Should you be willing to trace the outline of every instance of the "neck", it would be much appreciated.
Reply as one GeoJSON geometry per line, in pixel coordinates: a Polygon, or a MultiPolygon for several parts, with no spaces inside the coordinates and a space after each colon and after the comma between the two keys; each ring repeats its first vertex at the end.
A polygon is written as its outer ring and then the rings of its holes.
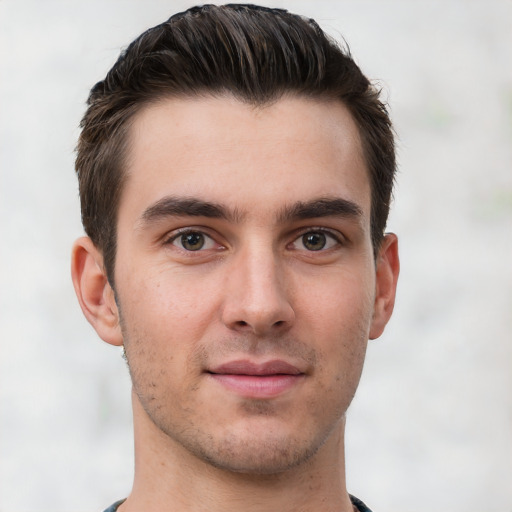
{"type": "Polygon", "coordinates": [[[159,430],[148,417],[135,396],[134,399],[135,463],[135,476],[132,492],[124,504],[119,508],[119,512],[168,512],[237,512],[242,508],[248,512],[266,512],[273,509],[282,512],[307,512],[321,510],[327,512],[348,512],[353,510],[346,489],[344,459],[344,419],[339,424],[316,454],[298,466],[276,474],[256,474],[238,473],[217,468],[198,458],[159,430]]]}

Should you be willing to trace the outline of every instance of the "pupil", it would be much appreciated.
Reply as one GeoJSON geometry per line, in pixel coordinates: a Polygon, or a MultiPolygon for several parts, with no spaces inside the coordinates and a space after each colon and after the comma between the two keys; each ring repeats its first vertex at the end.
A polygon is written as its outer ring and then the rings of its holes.
{"type": "Polygon", "coordinates": [[[200,233],[190,233],[184,234],[181,238],[182,244],[185,249],[193,251],[198,250],[202,248],[204,244],[204,236],[200,233]]]}
{"type": "Polygon", "coordinates": [[[303,242],[305,247],[310,250],[315,251],[320,250],[324,248],[326,244],[326,236],[322,233],[308,233],[303,236],[303,242]]]}

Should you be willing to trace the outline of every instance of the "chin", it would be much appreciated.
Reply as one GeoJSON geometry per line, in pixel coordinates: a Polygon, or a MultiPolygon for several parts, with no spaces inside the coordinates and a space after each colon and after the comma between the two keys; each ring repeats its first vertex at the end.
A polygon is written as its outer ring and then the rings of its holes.
{"type": "Polygon", "coordinates": [[[215,441],[211,437],[209,443],[196,443],[184,447],[195,456],[213,467],[234,473],[258,475],[274,475],[285,472],[308,462],[323,444],[326,439],[298,439],[287,435],[269,436],[255,437],[254,432],[245,436],[233,433],[215,441]]]}

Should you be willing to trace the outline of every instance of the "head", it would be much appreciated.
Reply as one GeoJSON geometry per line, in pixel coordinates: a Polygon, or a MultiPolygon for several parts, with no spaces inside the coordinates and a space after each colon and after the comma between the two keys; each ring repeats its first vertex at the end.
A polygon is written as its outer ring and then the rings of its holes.
{"type": "Polygon", "coordinates": [[[79,180],[83,224],[87,234],[101,251],[108,278],[113,286],[116,251],[117,215],[125,181],[128,152],[127,141],[132,119],[146,106],[163,98],[195,98],[230,95],[240,101],[255,106],[269,105],[288,94],[306,98],[339,101],[347,107],[357,126],[360,136],[371,189],[371,236],[375,256],[380,246],[387,220],[395,171],[394,136],[385,105],[379,100],[379,93],[356,65],[349,52],[323,33],[315,21],[280,10],[248,5],[231,4],[222,6],[208,5],[192,8],[145,32],[129,45],[104,79],[92,87],[77,149],[76,168],[79,180]]]}
{"type": "Polygon", "coordinates": [[[104,80],[92,89],[80,139],[77,162],[84,224],[89,237],[76,242],[73,259],[73,279],[83,311],[105,342],[124,346],[134,388],[135,429],[153,459],[171,446],[173,452],[234,472],[275,473],[299,466],[321,452],[324,467],[330,467],[339,453],[345,412],[355,392],[362,369],[367,341],[381,334],[393,308],[398,265],[396,236],[384,234],[394,170],[393,136],[385,107],[349,55],[324,35],[314,22],[280,10],[235,6],[193,8],[144,33],[129,46],[104,80]]]}

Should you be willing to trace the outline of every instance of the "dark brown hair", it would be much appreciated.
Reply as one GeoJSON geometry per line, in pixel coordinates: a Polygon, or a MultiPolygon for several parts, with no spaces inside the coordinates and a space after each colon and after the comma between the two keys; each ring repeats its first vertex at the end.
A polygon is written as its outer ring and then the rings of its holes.
{"type": "Polygon", "coordinates": [[[127,135],[131,120],[144,105],[164,97],[186,97],[230,94],[241,101],[256,105],[261,105],[277,100],[285,93],[314,98],[337,99],[347,106],[359,128],[372,191],[371,218],[372,243],[376,254],[380,245],[387,219],[395,171],[394,135],[385,105],[379,100],[379,92],[360,71],[347,49],[342,48],[322,31],[315,21],[282,10],[250,5],[230,4],[222,6],[207,5],[192,8],[143,33],[124,50],[106,77],[92,88],[88,101],[88,107],[81,123],[82,129],[77,148],[76,169],[78,174],[83,224],[86,232],[103,254],[107,275],[113,285],[116,244],[117,212],[124,179],[123,166],[127,151],[127,135]]]}

